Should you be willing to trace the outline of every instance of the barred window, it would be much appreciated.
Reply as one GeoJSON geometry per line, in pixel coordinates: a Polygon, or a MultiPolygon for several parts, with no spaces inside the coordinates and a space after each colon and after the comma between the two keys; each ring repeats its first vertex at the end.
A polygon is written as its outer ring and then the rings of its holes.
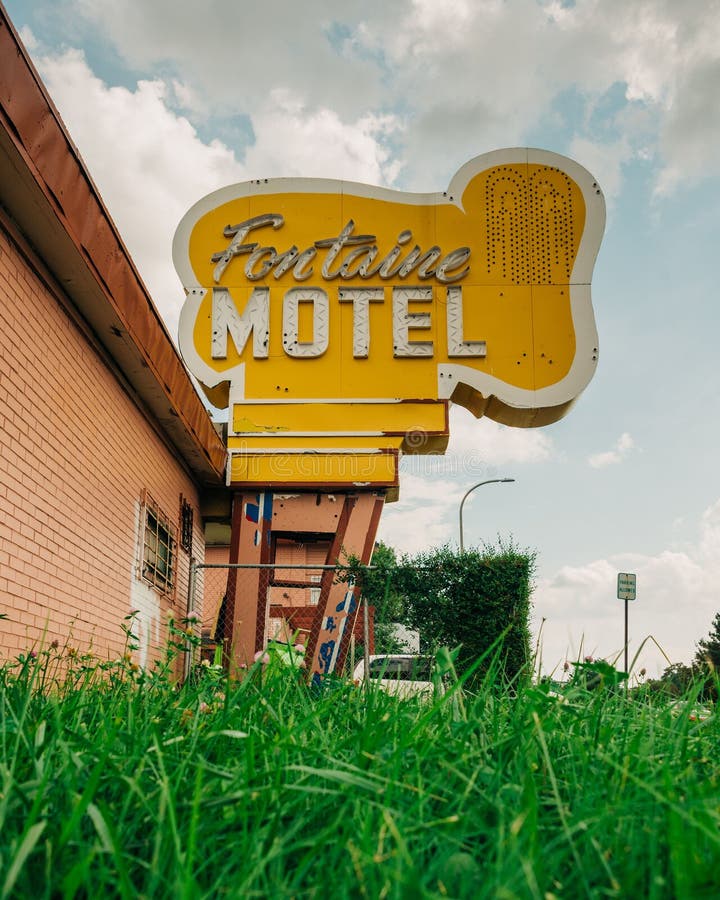
{"type": "Polygon", "coordinates": [[[142,564],[142,577],[163,593],[172,594],[175,582],[175,539],[172,527],[167,518],[155,504],[150,499],[146,497],[145,506],[142,564]]]}

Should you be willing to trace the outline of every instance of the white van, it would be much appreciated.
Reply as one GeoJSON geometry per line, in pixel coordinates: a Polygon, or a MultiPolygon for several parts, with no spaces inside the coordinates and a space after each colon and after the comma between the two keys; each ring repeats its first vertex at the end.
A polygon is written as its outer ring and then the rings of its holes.
{"type": "MultiPolygon", "coordinates": [[[[435,659],[430,656],[420,656],[412,654],[383,654],[381,655],[371,655],[369,659],[369,681],[376,683],[383,689],[394,695],[403,697],[412,696],[433,696],[436,688],[441,694],[444,690],[442,683],[437,677],[433,677],[435,666],[435,659]]],[[[358,683],[365,680],[365,662],[361,659],[356,666],[353,674],[354,680],[358,683]]]]}

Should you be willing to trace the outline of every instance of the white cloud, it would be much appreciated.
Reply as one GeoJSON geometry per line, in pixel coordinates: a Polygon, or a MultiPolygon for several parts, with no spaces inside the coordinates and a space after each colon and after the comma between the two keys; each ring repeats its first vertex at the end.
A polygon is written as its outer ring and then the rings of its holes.
{"type": "Polygon", "coordinates": [[[32,30],[28,26],[24,26],[19,29],[20,37],[24,45],[29,52],[35,51],[38,47],[38,42],[32,30]]]}
{"type": "Polygon", "coordinates": [[[395,117],[367,115],[345,124],[331,109],[307,110],[302,101],[285,91],[274,94],[270,105],[254,119],[256,141],[242,161],[221,141],[203,142],[188,119],[171,109],[172,102],[198,103],[190,88],[177,82],[168,85],[163,80],[139,81],[134,90],[108,85],[93,74],[80,50],[69,50],[59,55],[40,55],[35,61],[105,201],[171,334],[176,339],[178,315],[184,295],[171,263],[172,236],[180,219],[191,205],[211,190],[253,177],[288,175],[359,178],[372,182],[392,182],[399,170],[382,147],[382,140],[399,126],[395,117]]]}
{"type": "Polygon", "coordinates": [[[261,4],[229,3],[219,0],[206,0],[201,9],[190,3],[177,3],[170,0],[71,0],[74,11],[99,28],[113,43],[119,54],[136,70],[151,70],[161,66],[202,95],[207,113],[227,115],[241,112],[255,115],[269,107],[271,94],[277,89],[291,90],[305,97],[310,108],[325,107],[348,112],[342,118],[354,119],[382,103],[379,71],[343,52],[343,36],[356,27],[366,7],[360,0],[346,0],[340,10],[322,0],[306,0],[302,3],[268,0],[261,4]]]}
{"type": "Polygon", "coordinates": [[[260,111],[252,118],[256,141],[247,151],[246,165],[255,177],[311,177],[342,178],[375,184],[392,184],[398,172],[398,164],[391,161],[389,152],[383,146],[384,139],[401,127],[395,116],[367,114],[351,122],[343,122],[335,111],[321,107],[310,110],[299,95],[282,88],[271,92],[267,108],[260,111]]]}
{"type": "MultiPolygon", "coordinates": [[[[634,134],[632,118],[624,118],[611,138],[593,133],[592,115],[614,86],[625,84],[625,103],[655,111],[655,139],[666,159],[661,189],[668,190],[681,177],[719,169],[708,138],[718,129],[719,115],[715,104],[720,21],[713,4],[679,4],[670,0],[603,0],[579,0],[574,5],[518,0],[514,3],[412,0],[390,4],[376,0],[350,0],[337,9],[319,0],[298,4],[274,0],[256,6],[208,0],[201,15],[168,0],[75,0],[67,5],[99,29],[131,67],[144,72],[160,66],[180,85],[178,95],[198,117],[244,113],[255,121],[277,121],[288,112],[282,98],[289,92],[302,99],[304,129],[298,121],[290,136],[309,138],[312,122],[320,128],[308,143],[316,148],[324,132],[332,139],[334,127],[322,117],[331,113],[351,131],[370,116],[382,116],[401,107],[406,120],[405,147],[413,147],[407,177],[414,188],[436,191],[457,164],[482,151],[514,144],[550,114],[561,93],[573,88],[586,106],[587,119],[568,141],[612,198],[617,192],[622,163],[646,151],[646,133],[634,134]]],[[[269,149],[287,158],[287,145],[269,149]]],[[[298,161],[315,157],[299,148],[298,161]]],[[[388,154],[390,145],[378,136],[380,146],[388,154]]],[[[615,112],[604,113],[611,127],[615,112]]]]}
{"type": "Polygon", "coordinates": [[[398,87],[413,97],[432,84],[407,131],[408,141],[421,142],[423,161],[419,173],[423,182],[450,139],[455,149],[466,148],[469,153],[515,142],[550,113],[562,92],[573,89],[587,110],[585,122],[577,122],[568,149],[596,175],[610,200],[618,193],[623,164],[649,152],[648,139],[660,153],[662,170],[658,188],[667,192],[683,179],[720,174],[720,159],[714,150],[720,136],[720,110],[716,102],[720,76],[720,17],[715,3],[678,4],[672,0],[602,0],[578,0],[573,4],[518,2],[511,4],[475,3],[469,12],[464,4],[439,27],[431,15],[408,16],[402,6],[396,8],[397,28],[368,12],[361,36],[368,48],[380,46],[399,69],[398,87]],[[620,114],[619,98],[608,104],[617,86],[624,86],[625,106],[653,112],[652,133],[648,132],[649,120],[620,114]]]}
{"type": "Polygon", "coordinates": [[[67,0],[67,14],[97,28],[135,72],[164,72],[178,102],[201,123],[216,117],[248,116],[257,140],[246,161],[254,174],[335,172],[340,162],[343,176],[391,184],[402,164],[404,184],[418,190],[440,190],[458,165],[479,152],[524,142],[526,135],[554,116],[564,133],[562,98],[570,93],[586,112],[576,118],[565,148],[595,173],[610,200],[619,192],[624,165],[632,159],[659,155],[658,191],[671,191],[682,179],[720,173],[720,160],[713,150],[720,135],[720,110],[715,102],[720,78],[720,20],[715,3],[678,4],[675,0],[578,0],[573,4],[519,0],[509,5],[495,0],[401,0],[393,5],[377,0],[350,0],[338,7],[316,0],[300,4],[279,0],[253,5],[206,0],[201,17],[190,7],[164,0],[67,0]]]}
{"type": "Polygon", "coordinates": [[[469,485],[486,479],[514,477],[513,466],[543,463],[557,456],[553,441],[546,433],[536,429],[515,429],[506,427],[485,418],[477,419],[461,407],[452,407],[450,413],[450,442],[445,456],[406,456],[400,461],[400,501],[386,506],[380,525],[380,538],[402,552],[412,553],[458,540],[458,511],[460,502],[469,485]]]}
{"type": "Polygon", "coordinates": [[[617,575],[620,571],[637,574],[637,600],[629,603],[630,660],[649,636],[636,665],[636,670],[645,665],[651,675],[658,676],[668,664],[666,656],[673,662],[689,663],[694,655],[696,642],[708,633],[713,617],[720,609],[717,586],[720,575],[720,503],[719,499],[703,513],[697,544],[682,551],[665,550],[654,556],[634,554],[595,560],[583,566],[561,568],[553,574],[540,578],[533,597],[537,627],[545,619],[542,631],[544,670],[549,670],[585,654],[612,659],[622,653],[624,629],[624,602],[616,599],[617,575]]]}
{"type": "Polygon", "coordinates": [[[585,137],[575,137],[572,141],[568,152],[571,157],[582,161],[583,165],[592,173],[602,187],[604,197],[611,209],[622,188],[623,165],[634,155],[639,155],[639,151],[635,154],[626,138],[610,142],[601,143],[585,137]]]}
{"type": "Polygon", "coordinates": [[[631,452],[637,447],[634,440],[629,433],[625,432],[618,439],[613,449],[608,451],[601,452],[591,455],[588,459],[588,464],[593,468],[603,468],[612,465],[617,465],[624,461],[631,452]]]}
{"type": "Polygon", "coordinates": [[[176,225],[189,206],[210,190],[240,179],[245,171],[231,151],[219,142],[203,143],[188,120],[168,109],[166,85],[161,81],[141,81],[134,92],[122,87],[109,87],[91,72],[82,52],[71,50],[57,56],[46,56],[37,60],[43,78],[87,164],[91,174],[172,336],[176,337],[177,319],[184,295],[171,264],[171,244],[176,225]]]}
{"type": "MultiPolygon", "coordinates": [[[[663,550],[655,555],[627,554],[593,560],[584,565],[562,567],[539,577],[533,595],[535,630],[541,634],[543,672],[560,671],[565,660],[572,661],[586,655],[622,662],[624,631],[624,603],[616,598],[618,572],[629,572],[637,574],[637,600],[629,603],[629,660],[640,650],[634,671],[644,666],[651,677],[657,677],[670,662],[691,662],[697,641],[706,635],[720,603],[716,587],[720,578],[720,499],[705,511],[699,524],[699,537],[693,545],[681,550],[663,550]]],[[[408,474],[402,480],[401,502],[385,507],[378,537],[402,552],[412,553],[457,540],[457,509],[465,489],[444,478],[431,481],[408,474]]]]}
{"type": "Polygon", "coordinates": [[[477,419],[465,409],[451,405],[449,420],[450,435],[447,451],[442,455],[405,455],[401,461],[401,494],[405,494],[405,473],[430,478],[453,478],[460,477],[464,480],[512,476],[512,467],[517,465],[538,464],[558,458],[558,454],[552,439],[546,432],[538,429],[509,428],[485,417],[477,419]]]}
{"type": "Polygon", "coordinates": [[[400,500],[385,507],[381,521],[378,538],[403,553],[413,554],[429,548],[442,545],[457,537],[457,526],[454,519],[465,489],[447,478],[428,477],[401,470],[400,485],[400,500]]]}
{"type": "Polygon", "coordinates": [[[502,425],[486,417],[478,419],[462,407],[452,406],[450,413],[450,440],[448,448],[448,456],[463,460],[473,465],[476,472],[484,468],[516,464],[538,463],[548,461],[556,455],[554,443],[547,431],[531,428],[513,428],[502,425]]]}
{"type": "Polygon", "coordinates": [[[658,194],[666,194],[672,192],[687,178],[695,180],[707,175],[717,175],[720,171],[718,160],[717,147],[720,142],[720,113],[718,109],[717,98],[720,91],[720,59],[716,50],[712,57],[696,60],[682,73],[668,106],[660,134],[660,144],[665,162],[657,184],[658,194]]]}

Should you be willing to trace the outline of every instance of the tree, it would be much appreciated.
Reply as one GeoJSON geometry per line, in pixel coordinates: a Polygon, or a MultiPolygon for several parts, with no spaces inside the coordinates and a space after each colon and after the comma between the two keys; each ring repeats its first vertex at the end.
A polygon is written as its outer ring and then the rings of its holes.
{"type": "Polygon", "coordinates": [[[698,648],[695,658],[695,662],[700,665],[704,665],[716,672],[720,672],[720,613],[717,613],[713,621],[711,630],[708,636],[698,642],[698,648]]]}
{"type": "Polygon", "coordinates": [[[379,541],[375,546],[371,561],[372,568],[362,575],[362,595],[369,605],[374,607],[375,653],[401,652],[403,648],[395,635],[394,624],[405,620],[405,596],[396,588],[394,574],[398,564],[395,549],[379,541]]]}
{"type": "Polygon", "coordinates": [[[696,677],[696,673],[692,667],[681,663],[675,663],[665,668],[659,680],[659,684],[664,693],[668,694],[673,697],[682,696],[687,692],[696,677]]]}
{"type": "Polygon", "coordinates": [[[718,695],[718,681],[720,677],[720,613],[716,613],[711,630],[707,637],[699,641],[694,661],[694,666],[699,676],[704,681],[703,696],[707,699],[716,700],[718,695]]]}

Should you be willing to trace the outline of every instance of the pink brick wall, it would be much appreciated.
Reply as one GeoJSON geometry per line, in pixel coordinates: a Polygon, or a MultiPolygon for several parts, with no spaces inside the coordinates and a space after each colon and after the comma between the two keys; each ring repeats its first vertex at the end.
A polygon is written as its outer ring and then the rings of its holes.
{"type": "MultiPolygon", "coordinates": [[[[227,587],[228,570],[224,568],[203,570],[199,573],[197,594],[198,604],[202,604],[203,616],[202,628],[214,635],[221,603],[227,587]]],[[[227,565],[229,561],[229,546],[206,546],[204,562],[210,564],[227,565]]]]}
{"type": "Polygon", "coordinates": [[[9,617],[0,621],[0,661],[55,638],[80,650],[90,648],[101,657],[116,656],[122,649],[124,639],[119,625],[131,609],[139,609],[140,662],[150,663],[165,640],[168,609],[185,615],[190,557],[177,544],[177,594],[172,602],[139,579],[137,561],[140,502],[145,489],[177,527],[181,493],[194,507],[193,554],[201,559],[204,551],[197,488],[175,456],[53,294],[36,275],[5,232],[0,229],[0,611],[9,617]]]}

